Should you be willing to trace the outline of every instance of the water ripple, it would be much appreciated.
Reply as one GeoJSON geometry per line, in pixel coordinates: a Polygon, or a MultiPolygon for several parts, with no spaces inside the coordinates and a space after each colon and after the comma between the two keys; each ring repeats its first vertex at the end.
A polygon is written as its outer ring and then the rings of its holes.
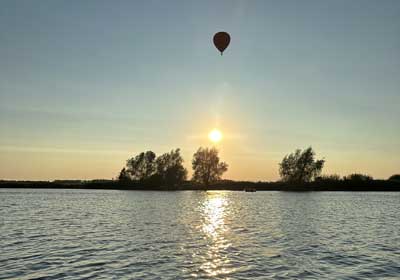
{"type": "Polygon", "coordinates": [[[231,192],[134,192],[95,190],[20,190],[2,189],[0,203],[0,279],[194,279],[384,279],[400,279],[400,242],[399,229],[400,195],[396,193],[305,193],[261,192],[253,193],[231,192]]]}

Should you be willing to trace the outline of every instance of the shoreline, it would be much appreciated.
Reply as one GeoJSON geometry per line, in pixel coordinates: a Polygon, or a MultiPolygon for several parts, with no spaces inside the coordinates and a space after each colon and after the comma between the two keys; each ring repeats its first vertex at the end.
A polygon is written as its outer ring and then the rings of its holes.
{"type": "Polygon", "coordinates": [[[180,186],[171,187],[163,186],[154,186],[136,182],[127,182],[125,183],[117,181],[67,181],[5,181],[0,181],[0,188],[19,188],[42,189],[103,189],[153,191],[186,191],[184,190],[197,191],[225,190],[234,191],[303,191],[360,191],[364,192],[371,191],[388,191],[395,192],[400,191],[400,181],[381,180],[363,181],[360,182],[343,180],[334,182],[325,181],[294,185],[281,182],[251,182],[229,181],[224,181],[205,187],[188,182],[180,186]]]}

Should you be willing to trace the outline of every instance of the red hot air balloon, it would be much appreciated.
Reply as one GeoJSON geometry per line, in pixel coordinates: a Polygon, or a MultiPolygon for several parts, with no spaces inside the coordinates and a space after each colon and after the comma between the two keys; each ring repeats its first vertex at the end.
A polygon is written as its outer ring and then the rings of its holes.
{"type": "Polygon", "coordinates": [[[223,52],[228,46],[230,42],[230,36],[228,33],[224,32],[219,32],[214,35],[213,40],[215,46],[221,53],[222,56],[223,52]]]}

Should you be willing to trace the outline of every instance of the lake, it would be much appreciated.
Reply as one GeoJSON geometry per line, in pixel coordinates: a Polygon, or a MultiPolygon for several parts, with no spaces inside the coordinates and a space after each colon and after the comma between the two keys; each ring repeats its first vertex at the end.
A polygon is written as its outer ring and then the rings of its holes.
{"type": "Polygon", "coordinates": [[[400,193],[380,192],[259,192],[253,193],[216,191],[212,192],[195,191],[167,192],[138,191],[23,189],[0,189],[0,279],[226,279],[400,279],[400,193]]]}

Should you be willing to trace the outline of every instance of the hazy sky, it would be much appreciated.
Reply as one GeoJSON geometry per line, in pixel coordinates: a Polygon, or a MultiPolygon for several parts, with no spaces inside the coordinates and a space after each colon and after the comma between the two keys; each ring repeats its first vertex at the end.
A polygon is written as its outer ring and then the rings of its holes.
{"type": "Polygon", "coordinates": [[[224,178],[258,180],[274,180],[278,178],[278,164],[285,154],[312,145],[319,156],[326,159],[325,173],[337,173],[344,175],[354,172],[368,173],[378,178],[386,178],[400,170],[400,1],[347,1],[106,1],[30,1],[2,0],[0,4],[0,179],[112,178],[116,176],[128,157],[149,149],[159,154],[180,146],[189,170],[192,155],[199,146],[212,146],[206,136],[216,126],[225,136],[218,146],[222,157],[230,166],[224,178]],[[212,44],[212,35],[221,29],[231,34],[231,44],[222,58],[212,44]]]}

